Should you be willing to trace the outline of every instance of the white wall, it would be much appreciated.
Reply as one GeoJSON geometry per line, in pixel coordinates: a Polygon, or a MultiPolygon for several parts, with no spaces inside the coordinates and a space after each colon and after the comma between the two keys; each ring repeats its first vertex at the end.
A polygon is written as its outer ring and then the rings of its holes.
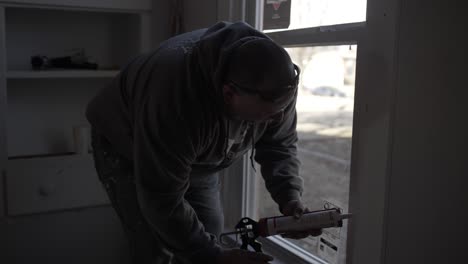
{"type": "Polygon", "coordinates": [[[185,31],[191,31],[197,29],[211,26],[217,22],[217,11],[218,13],[217,4],[217,0],[199,0],[195,1],[191,0],[184,0],[184,27],[185,31]]]}
{"type": "Polygon", "coordinates": [[[444,0],[426,1],[400,1],[399,35],[397,42],[398,55],[397,60],[398,73],[396,101],[394,108],[390,171],[387,202],[386,233],[384,263],[466,263],[468,254],[466,215],[465,211],[468,207],[468,196],[465,189],[468,175],[467,112],[466,105],[468,98],[466,65],[467,59],[466,42],[461,41],[466,33],[467,20],[460,9],[444,0]]]}
{"type": "MultiPolygon", "coordinates": [[[[182,20],[184,33],[190,31],[211,26],[217,22],[217,16],[218,8],[217,0],[199,0],[195,1],[187,0],[183,0],[183,11],[182,20]]],[[[153,8],[152,10],[153,24],[154,28],[152,38],[154,49],[163,41],[171,37],[171,17],[174,0],[153,0],[152,4],[153,8]]]]}
{"type": "Polygon", "coordinates": [[[170,37],[170,23],[169,25],[170,17],[170,0],[152,0],[152,4],[153,8],[152,7],[153,31],[152,40],[154,48],[155,48],[163,41],[170,37]]]}

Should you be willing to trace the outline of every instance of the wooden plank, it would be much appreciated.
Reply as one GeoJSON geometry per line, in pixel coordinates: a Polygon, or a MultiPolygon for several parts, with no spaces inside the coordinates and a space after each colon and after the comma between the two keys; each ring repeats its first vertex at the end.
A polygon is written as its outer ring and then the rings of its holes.
{"type": "Polygon", "coordinates": [[[7,189],[8,215],[19,215],[53,211],[65,209],[87,207],[108,204],[108,199],[102,186],[98,179],[91,155],[88,154],[84,155],[75,155],[52,157],[8,160],[8,167],[6,185],[7,189]]]}

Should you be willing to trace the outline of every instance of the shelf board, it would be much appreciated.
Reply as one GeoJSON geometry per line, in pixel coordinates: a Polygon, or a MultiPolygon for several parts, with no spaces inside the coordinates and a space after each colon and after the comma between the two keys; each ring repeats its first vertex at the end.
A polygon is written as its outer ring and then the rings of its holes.
{"type": "Polygon", "coordinates": [[[120,12],[141,12],[145,11],[148,12],[152,10],[152,0],[117,0],[109,1],[73,0],[11,0],[7,1],[0,1],[1,2],[7,2],[1,4],[10,7],[25,7],[44,8],[67,9],[81,9],[87,11],[94,11],[96,10],[120,12]]]}
{"type": "Polygon", "coordinates": [[[17,160],[36,159],[48,158],[61,157],[69,157],[80,156],[80,155],[84,156],[88,155],[92,155],[93,152],[91,151],[87,152],[89,153],[83,154],[79,154],[72,152],[57,153],[41,154],[30,155],[10,156],[9,155],[8,160],[17,160]]]}
{"type": "Polygon", "coordinates": [[[23,70],[12,70],[7,72],[7,79],[36,79],[59,78],[111,78],[116,76],[120,72],[117,70],[45,70],[41,71],[23,70]]]}

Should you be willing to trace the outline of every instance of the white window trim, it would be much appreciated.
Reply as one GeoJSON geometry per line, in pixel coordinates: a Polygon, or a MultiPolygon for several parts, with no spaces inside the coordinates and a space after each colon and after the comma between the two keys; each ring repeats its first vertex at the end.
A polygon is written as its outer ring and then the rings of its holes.
{"type": "Polygon", "coordinates": [[[7,150],[6,131],[6,117],[7,99],[6,82],[7,62],[5,48],[6,44],[5,31],[6,33],[5,20],[5,8],[2,6],[0,6],[0,219],[6,215],[6,208],[4,208],[5,202],[4,197],[6,196],[4,192],[4,187],[6,179],[7,150]]]}
{"type": "MultiPolygon", "coordinates": [[[[366,22],[268,33],[280,44],[290,46],[304,46],[348,44],[358,44],[352,147],[350,181],[349,211],[354,214],[348,225],[347,254],[347,263],[371,264],[384,263],[386,248],[386,226],[388,187],[391,160],[390,155],[392,140],[390,130],[392,126],[395,101],[396,64],[398,23],[400,0],[368,0],[366,22]]],[[[247,198],[255,200],[255,193],[245,196],[245,192],[255,187],[248,159],[244,160],[226,172],[230,191],[224,197],[238,207],[227,208],[229,212],[226,217],[236,217],[237,221],[243,216],[255,216],[255,208],[248,204],[247,198]],[[243,177],[236,176],[230,171],[244,172],[243,177]],[[237,185],[235,190],[230,188],[237,185]]],[[[242,8],[254,8],[259,11],[262,7],[261,0],[252,1],[218,0],[218,20],[233,21],[242,20],[261,29],[261,18],[242,8]]],[[[272,238],[263,241],[265,246],[272,242],[274,252],[290,252],[292,256],[280,256],[285,263],[317,263],[310,260],[304,261],[297,252],[287,246],[283,241],[272,238]]],[[[226,227],[234,227],[235,223],[226,227]]]]}

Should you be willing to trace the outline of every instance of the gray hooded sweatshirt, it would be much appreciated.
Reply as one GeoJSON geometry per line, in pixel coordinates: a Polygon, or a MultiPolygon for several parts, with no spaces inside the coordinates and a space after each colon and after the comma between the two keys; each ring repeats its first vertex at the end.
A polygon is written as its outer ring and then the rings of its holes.
{"type": "Polygon", "coordinates": [[[222,84],[230,52],[243,37],[269,38],[245,23],[230,23],[220,22],[211,27],[179,35],[164,42],[153,52],[138,56],[125,66],[111,84],[100,91],[89,104],[86,113],[88,120],[96,131],[107,138],[116,150],[134,163],[134,173],[140,207],[145,218],[153,230],[170,248],[175,253],[189,258],[195,263],[212,263],[221,250],[215,236],[206,232],[190,204],[183,197],[188,188],[191,175],[214,173],[230,165],[254,147],[256,160],[261,166],[261,172],[272,198],[280,207],[290,200],[300,199],[304,182],[298,175],[299,162],[296,156],[296,122],[295,99],[286,107],[283,119],[258,122],[248,122],[229,119],[225,112],[222,90],[222,84]]]}

